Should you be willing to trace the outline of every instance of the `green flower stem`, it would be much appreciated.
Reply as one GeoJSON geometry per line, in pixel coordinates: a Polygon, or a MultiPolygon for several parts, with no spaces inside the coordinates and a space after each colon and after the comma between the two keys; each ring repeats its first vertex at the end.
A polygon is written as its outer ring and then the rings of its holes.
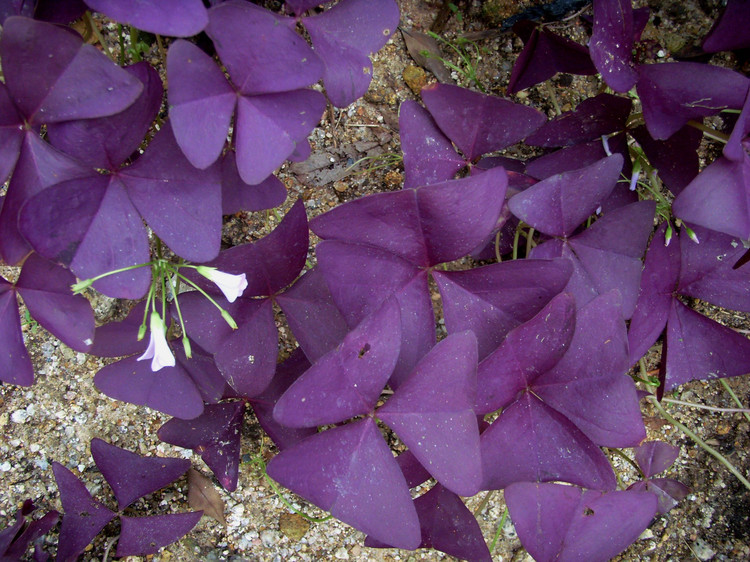
{"type": "Polygon", "coordinates": [[[729,408],[717,407],[700,404],[674,399],[664,397],[661,401],[705,410],[717,412],[736,413],[743,413],[747,416],[750,411],[750,409],[744,408],[729,408]]]}
{"type": "Polygon", "coordinates": [[[733,400],[738,406],[738,410],[732,409],[727,410],[734,411],[742,411],[746,419],[750,422],[750,417],[749,410],[744,407],[742,403],[734,392],[729,385],[726,380],[722,378],[723,379],[719,379],[721,384],[724,386],[725,390],[729,393],[733,400]]]}
{"type": "Polygon", "coordinates": [[[84,15],[87,24],[91,29],[104,51],[107,55],[112,61],[117,62],[108,46],[103,37],[98,27],[94,21],[91,14],[89,10],[87,10],[84,15]]]}
{"type": "Polygon", "coordinates": [[[713,456],[721,463],[750,491],[750,482],[722,455],[703,441],[695,433],[672,417],[658,401],[655,396],[650,396],[648,399],[667,421],[679,429],[694,441],[700,447],[708,453],[713,456]]]}
{"type": "Polygon", "coordinates": [[[236,323],[225,309],[220,306],[216,301],[194,282],[183,275],[178,272],[180,271],[175,271],[175,275],[182,280],[198,291],[208,300],[220,311],[222,316],[233,329],[237,329],[237,325],[236,323]]]}
{"type": "Polygon", "coordinates": [[[153,308],[153,302],[155,290],[154,289],[154,284],[152,283],[149,289],[146,300],[146,304],[144,308],[143,320],[139,328],[138,337],[137,336],[138,342],[144,338],[147,327],[147,320],[149,316],[149,308],[153,308]]]}
{"type": "Polygon", "coordinates": [[[70,286],[74,294],[79,294],[89,287],[95,282],[108,276],[147,266],[153,266],[154,262],[147,262],[142,264],[138,264],[118,269],[107,272],[88,279],[83,280],[70,286]]]}
{"type": "Polygon", "coordinates": [[[508,508],[506,507],[500,520],[492,541],[489,546],[490,553],[492,553],[496,547],[497,543],[503,527],[507,518],[509,514],[508,508]]]}
{"type": "Polygon", "coordinates": [[[645,476],[638,464],[634,461],[620,449],[616,448],[606,448],[611,452],[618,456],[630,464],[637,472],[641,478],[645,478],[645,476]]]}
{"type": "Polygon", "coordinates": [[[726,134],[707,126],[700,122],[694,120],[690,120],[687,124],[699,130],[706,136],[714,140],[716,140],[726,145],[729,139],[729,135],[726,134]]]}

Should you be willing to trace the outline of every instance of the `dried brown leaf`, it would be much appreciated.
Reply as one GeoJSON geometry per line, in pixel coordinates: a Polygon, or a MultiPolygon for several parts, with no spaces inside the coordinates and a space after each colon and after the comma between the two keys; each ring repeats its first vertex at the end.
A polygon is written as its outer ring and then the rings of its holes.
{"type": "Polygon", "coordinates": [[[428,35],[413,29],[407,29],[401,28],[402,34],[409,54],[414,60],[419,65],[433,73],[440,83],[454,83],[450,75],[450,71],[446,68],[441,59],[442,55],[438,42],[433,38],[428,35]]]}
{"type": "Polygon", "coordinates": [[[188,501],[191,508],[195,510],[203,510],[205,515],[212,517],[226,527],[226,521],[224,517],[224,513],[225,505],[218,492],[210,480],[196,470],[191,468],[188,472],[188,501]]]}

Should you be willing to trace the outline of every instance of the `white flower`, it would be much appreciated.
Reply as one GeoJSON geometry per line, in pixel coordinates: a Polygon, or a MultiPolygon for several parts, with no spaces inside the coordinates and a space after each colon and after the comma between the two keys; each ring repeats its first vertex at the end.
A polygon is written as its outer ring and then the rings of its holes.
{"type": "Polygon", "coordinates": [[[138,361],[152,359],[151,367],[152,371],[157,371],[166,366],[175,367],[175,359],[170,349],[166,339],[166,327],[162,319],[156,311],[152,311],[150,319],[150,337],[149,344],[144,354],[137,358],[138,361]]]}
{"type": "Polygon", "coordinates": [[[212,267],[202,266],[197,266],[196,271],[216,284],[230,303],[235,301],[237,297],[241,296],[248,285],[245,274],[236,275],[223,272],[212,267]]]}

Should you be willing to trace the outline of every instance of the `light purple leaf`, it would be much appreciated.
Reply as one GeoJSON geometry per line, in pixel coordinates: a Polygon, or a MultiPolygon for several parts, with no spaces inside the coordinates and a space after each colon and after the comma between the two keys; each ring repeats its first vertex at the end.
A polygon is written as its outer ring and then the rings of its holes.
{"type": "Polygon", "coordinates": [[[313,363],[333,349],[341,342],[348,331],[346,321],[336,306],[320,269],[315,267],[298,279],[291,288],[275,298],[281,308],[295,338],[304,352],[308,360],[313,363]]]}
{"type": "Polygon", "coordinates": [[[750,25],[750,6],[745,0],[728,0],[725,9],[704,40],[702,46],[704,51],[710,53],[728,50],[735,50],[750,47],[750,40],[746,32],[750,25]]]}
{"type": "Polygon", "coordinates": [[[587,48],[569,39],[553,33],[547,28],[541,28],[532,22],[527,21],[516,24],[513,29],[524,41],[524,48],[514,64],[508,86],[508,93],[512,94],[553,77],[556,73],[561,72],[583,75],[595,75],[597,71],[592,63],[587,48]]]}
{"type": "MultiPolygon", "coordinates": [[[[213,42],[221,60],[227,69],[232,81],[243,95],[251,95],[284,92],[306,87],[318,81],[323,75],[323,64],[305,40],[287,25],[283,25],[281,17],[256,5],[236,0],[231,0],[217,5],[209,10],[209,23],[205,30],[213,42]]],[[[293,24],[294,20],[283,17],[293,24]]]]}
{"type": "Polygon", "coordinates": [[[143,86],[137,79],[110,61],[106,56],[91,45],[84,44],[80,36],[58,26],[22,17],[10,17],[4,23],[0,52],[6,84],[14,102],[29,122],[35,124],[48,123],[113,115],[127,108],[141,93],[143,86]]]}
{"type": "Polygon", "coordinates": [[[144,457],[108,443],[95,437],[90,444],[92,456],[97,466],[107,482],[112,488],[118,503],[118,507],[121,511],[138,499],[159,490],[184,474],[190,467],[190,462],[185,459],[154,457],[144,457]]]}
{"type": "Polygon", "coordinates": [[[658,505],[657,512],[662,515],[666,514],[691,492],[691,489],[680,482],[670,478],[655,478],[637,482],[628,487],[627,490],[651,492],[657,496],[658,500],[658,505]]]}
{"type": "Polygon", "coordinates": [[[647,479],[666,470],[673,464],[678,457],[680,452],[680,448],[661,441],[650,441],[640,445],[634,449],[635,460],[647,479]]]}
{"type": "Polygon", "coordinates": [[[603,490],[613,490],[616,486],[615,476],[607,458],[597,446],[589,439],[566,417],[544,403],[529,392],[524,392],[519,399],[503,410],[501,414],[481,436],[481,451],[483,475],[482,489],[502,489],[515,482],[532,481],[536,482],[563,481],[603,490]]]}
{"type": "Polygon", "coordinates": [[[197,46],[185,40],[178,40],[171,44],[167,56],[167,75],[170,87],[168,95],[170,120],[176,140],[186,157],[194,167],[204,169],[211,165],[220,155],[226,141],[237,100],[237,95],[217,64],[197,46]]]}
{"type": "Polygon", "coordinates": [[[310,89],[299,89],[291,91],[261,95],[244,95],[238,98],[238,107],[236,120],[235,141],[239,174],[245,183],[254,185],[262,182],[290,156],[296,151],[299,144],[306,142],[306,138],[317,124],[325,108],[325,98],[321,93],[310,89]]]}
{"type": "Polygon", "coordinates": [[[589,50],[592,61],[609,87],[616,91],[623,93],[628,92],[635,84],[638,77],[633,60],[634,33],[633,10],[631,0],[595,0],[593,12],[593,30],[589,45],[589,50]]]}
{"type": "Polygon", "coordinates": [[[158,72],[147,63],[142,62],[123,68],[143,85],[143,91],[127,109],[112,116],[50,124],[47,129],[50,142],[53,146],[93,168],[114,171],[138,150],[158,113],[162,102],[163,88],[158,72]]]}
{"type": "Polygon", "coordinates": [[[230,215],[242,211],[256,211],[274,208],[282,205],[287,198],[287,190],[284,184],[277,177],[272,174],[256,186],[247,184],[240,178],[237,168],[235,152],[229,149],[221,159],[222,189],[222,215],[230,215]]]}
{"type": "Polygon", "coordinates": [[[85,0],[89,7],[93,10],[103,13],[109,18],[123,24],[129,24],[141,30],[156,34],[177,37],[187,37],[196,35],[204,29],[208,22],[207,12],[201,0],[140,0],[135,4],[128,0],[85,0]]]}
{"type": "Polygon", "coordinates": [[[613,291],[595,299],[577,311],[576,330],[567,352],[553,369],[536,379],[532,387],[535,394],[547,404],[562,413],[598,445],[612,447],[627,447],[639,444],[646,436],[633,380],[625,374],[630,365],[626,328],[619,311],[620,305],[618,291],[613,291]]]}
{"type": "Polygon", "coordinates": [[[419,520],[403,475],[373,420],[368,418],[316,434],[283,451],[268,463],[268,474],[279,483],[345,522],[381,541],[389,543],[398,548],[416,549],[421,541],[419,520]]]}
{"type": "Polygon", "coordinates": [[[482,476],[477,419],[473,407],[476,395],[477,342],[473,332],[467,331],[450,335],[434,347],[418,364],[406,380],[401,383],[396,392],[375,414],[393,429],[419,460],[439,482],[455,493],[464,496],[471,496],[479,492],[482,476]]]}
{"type": "Polygon", "coordinates": [[[439,183],[453,178],[457,172],[466,166],[466,162],[455,150],[450,140],[444,135],[428,112],[416,102],[411,100],[406,100],[399,106],[399,124],[404,166],[404,189],[439,183]]]}
{"type": "Polygon", "coordinates": [[[185,419],[196,418],[203,410],[203,400],[190,377],[179,364],[174,367],[166,367],[157,372],[152,371],[148,361],[137,361],[135,355],[103,367],[94,377],[94,383],[100,391],[115,399],[139,405],[144,405],[167,414],[185,419]]]}
{"type": "Polygon", "coordinates": [[[571,266],[563,260],[552,261],[544,260],[519,260],[490,265],[465,271],[446,272],[432,271],[442,298],[447,333],[471,330],[477,335],[479,346],[479,359],[483,359],[498,346],[510,331],[533,317],[557,294],[562,290],[570,278],[571,266]]]}
{"type": "Polygon", "coordinates": [[[583,560],[590,562],[606,562],[633,543],[656,515],[657,501],[653,494],[629,491],[601,492],[556,484],[518,483],[510,486],[504,491],[511,517],[524,547],[539,562],[571,562],[583,560]]]}
{"type": "Polygon", "coordinates": [[[531,385],[538,377],[552,368],[562,357],[567,350],[575,330],[575,299],[568,293],[561,293],[555,297],[531,319],[510,331],[502,344],[485,358],[479,365],[477,377],[479,390],[475,407],[477,414],[484,415],[495,411],[506,406],[516,399],[518,393],[531,385]]]}
{"type": "Polygon", "coordinates": [[[323,80],[327,96],[335,107],[345,107],[365,94],[372,78],[373,69],[369,54],[380,49],[388,40],[395,31],[399,23],[399,9],[395,0],[346,0],[320,14],[302,19],[303,25],[308,32],[315,52],[323,62],[324,67],[323,80]]]}
{"type": "Polygon", "coordinates": [[[57,462],[53,462],[52,467],[59,491],[64,513],[61,526],[56,559],[65,562],[77,560],[78,556],[94,538],[116,515],[102,503],[92,498],[85,486],[72,472],[57,462]]]}
{"type": "Polygon", "coordinates": [[[482,243],[496,225],[503,205],[507,182],[507,173],[501,168],[494,168],[479,175],[422,187],[418,189],[376,194],[349,202],[313,219],[310,229],[323,239],[360,242],[385,249],[418,265],[427,267],[462,257],[482,243]]]}
{"type": "Polygon", "coordinates": [[[227,403],[206,405],[202,414],[193,420],[172,419],[161,426],[158,431],[158,436],[161,441],[184,448],[191,449],[201,456],[225,489],[230,492],[236,489],[238,480],[240,452],[240,439],[245,407],[243,400],[227,403]]]}
{"type": "Polygon", "coordinates": [[[72,294],[70,287],[76,280],[70,272],[40,257],[36,254],[32,254],[25,261],[16,285],[18,291],[32,316],[45,328],[67,345],[76,351],[88,352],[93,342],[94,332],[94,316],[91,306],[85,296],[72,294]]]}
{"type": "Polygon", "coordinates": [[[7,383],[22,386],[31,386],[34,381],[34,372],[30,357],[24,343],[22,334],[16,294],[13,286],[0,276],[0,380],[7,383]]]}
{"type": "Polygon", "coordinates": [[[202,510],[197,512],[177,513],[144,517],[136,517],[120,516],[121,526],[120,536],[115,554],[116,557],[137,556],[144,556],[157,553],[159,549],[176,541],[188,533],[198,522],[203,514],[202,510]]]}
{"type": "Polygon", "coordinates": [[[423,89],[421,93],[423,101],[440,128],[450,140],[454,143],[467,159],[474,160],[487,153],[499,150],[520,141],[546,122],[546,117],[536,109],[515,103],[509,100],[483,94],[448,84],[436,84],[423,89]]]}
{"type": "Polygon", "coordinates": [[[600,138],[601,136],[624,130],[632,105],[631,99],[604,93],[585,100],[578,105],[574,110],[561,114],[539,128],[525,139],[525,143],[533,146],[550,147],[567,146],[600,138]]]}
{"type": "Polygon", "coordinates": [[[94,344],[88,352],[92,355],[103,357],[119,357],[136,354],[141,354],[145,351],[147,344],[146,338],[138,342],[137,337],[139,327],[144,320],[145,299],[134,306],[122,321],[108,323],[96,328],[94,334],[94,344]]]}
{"type": "Polygon", "coordinates": [[[641,100],[646,125],[652,137],[659,140],[667,139],[685,125],[690,119],[698,119],[719,113],[722,109],[729,108],[740,109],[743,105],[750,80],[741,74],[723,67],[691,62],[673,62],[668,63],[641,65],[639,69],[639,79],[637,85],[637,92],[641,100]]]}
{"type": "Polygon", "coordinates": [[[378,310],[363,320],[361,324],[347,334],[339,346],[322,357],[279,398],[274,409],[274,418],[278,423],[291,427],[312,427],[340,422],[352,417],[365,414],[373,410],[378,399],[395,366],[400,349],[401,337],[399,305],[392,297],[378,310]]]}
{"type": "Polygon", "coordinates": [[[550,177],[537,183],[511,198],[508,203],[510,209],[513,214],[536,229],[553,236],[569,236],[589,216],[599,207],[612,190],[620,174],[624,162],[620,155],[614,154],[589,166],[550,177]]]}

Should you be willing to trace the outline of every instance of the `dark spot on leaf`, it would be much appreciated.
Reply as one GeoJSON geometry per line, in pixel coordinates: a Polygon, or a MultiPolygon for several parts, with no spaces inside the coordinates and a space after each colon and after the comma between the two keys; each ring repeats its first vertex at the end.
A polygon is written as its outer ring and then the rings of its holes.
{"type": "Polygon", "coordinates": [[[370,344],[368,343],[366,343],[360,350],[358,354],[358,357],[361,358],[370,350],[370,344]]]}
{"type": "Polygon", "coordinates": [[[584,510],[584,516],[591,516],[595,513],[591,508],[587,507],[584,510]]]}

